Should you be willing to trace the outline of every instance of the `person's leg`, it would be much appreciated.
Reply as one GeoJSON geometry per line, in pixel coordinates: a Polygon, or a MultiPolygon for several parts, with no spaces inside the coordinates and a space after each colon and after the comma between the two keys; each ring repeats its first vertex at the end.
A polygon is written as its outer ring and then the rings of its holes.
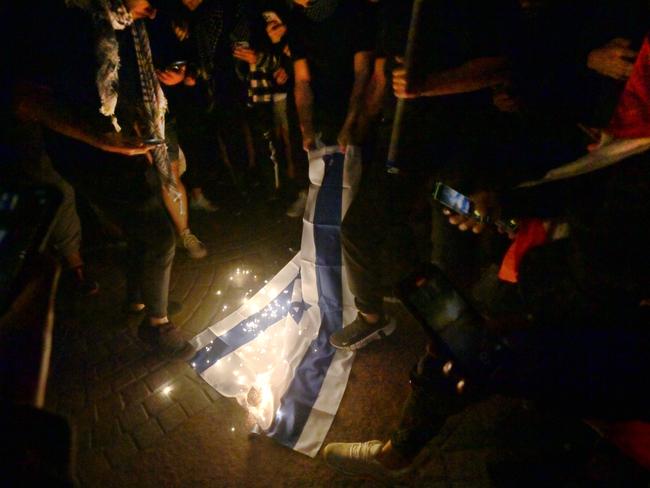
{"type": "Polygon", "coordinates": [[[207,250],[203,244],[191,231],[188,224],[188,204],[187,191],[180,177],[178,161],[172,162],[172,171],[175,179],[176,187],[174,192],[164,186],[161,189],[162,198],[169,215],[176,230],[177,235],[181,238],[183,246],[191,257],[195,259],[201,259],[207,255],[207,250]]]}
{"type": "Polygon", "coordinates": [[[334,468],[349,475],[356,476],[369,476],[383,480],[404,480],[412,473],[412,469],[427,458],[426,446],[439,432],[449,416],[459,413],[477,399],[463,391],[463,385],[451,371],[445,361],[436,357],[430,346],[411,372],[411,391],[404,405],[403,412],[398,427],[387,442],[374,440],[362,443],[333,443],[325,447],[324,456],[327,463],[334,468]]]}
{"type": "Polygon", "coordinates": [[[68,268],[72,271],[78,292],[86,296],[96,294],[99,290],[99,285],[94,281],[86,277],[83,259],[80,252],[82,235],[81,224],[76,205],[76,195],[74,189],[53,167],[48,157],[43,154],[38,165],[30,175],[35,181],[56,187],[61,192],[62,200],[53,223],[49,238],[52,246],[64,259],[68,268]]]}

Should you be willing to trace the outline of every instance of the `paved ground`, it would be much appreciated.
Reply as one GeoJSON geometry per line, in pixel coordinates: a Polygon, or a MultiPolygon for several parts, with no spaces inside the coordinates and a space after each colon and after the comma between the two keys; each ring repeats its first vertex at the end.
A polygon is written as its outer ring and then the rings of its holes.
{"type": "MultiPolygon", "coordinates": [[[[89,266],[103,288],[98,296],[80,302],[71,298],[63,285],[60,290],[53,359],[46,406],[68,417],[77,431],[77,480],[83,487],[138,487],[197,486],[232,487],[375,486],[374,482],[346,479],[327,468],[320,458],[312,459],[273,443],[270,439],[248,436],[253,422],[234,400],[224,398],[212,390],[183,362],[163,360],[136,340],[137,319],[125,317],[120,310],[126,288],[120,267],[123,251],[120,247],[97,248],[88,255],[89,266]]],[[[274,203],[239,214],[227,209],[212,215],[199,217],[193,226],[210,248],[210,255],[202,261],[191,261],[179,250],[173,269],[171,298],[184,304],[182,312],[173,318],[190,338],[230,310],[247,290],[260,286],[289,260],[299,245],[300,224],[283,216],[281,205],[274,203]],[[250,282],[237,289],[229,278],[239,268],[252,270],[250,282]]],[[[434,452],[414,486],[491,486],[487,468],[504,457],[529,451],[547,425],[521,403],[496,397],[449,421],[435,444],[434,452]]],[[[370,346],[358,353],[341,407],[326,441],[347,441],[385,439],[395,425],[408,390],[408,371],[422,350],[423,336],[414,322],[399,305],[392,308],[400,323],[397,332],[385,341],[370,346]]]]}

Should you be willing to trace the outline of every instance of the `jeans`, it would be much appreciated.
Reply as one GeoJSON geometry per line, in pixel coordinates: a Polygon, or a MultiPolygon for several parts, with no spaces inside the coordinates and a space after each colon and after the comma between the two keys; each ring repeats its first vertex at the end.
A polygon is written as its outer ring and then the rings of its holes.
{"type": "Polygon", "coordinates": [[[73,141],[55,138],[52,143],[56,145],[53,152],[56,168],[77,190],[123,227],[128,246],[127,265],[127,298],[130,303],[144,303],[148,314],[153,317],[163,317],[167,315],[168,295],[171,268],[175,252],[175,232],[162,200],[160,178],[155,168],[140,157],[125,157],[96,151],[73,141]]]}

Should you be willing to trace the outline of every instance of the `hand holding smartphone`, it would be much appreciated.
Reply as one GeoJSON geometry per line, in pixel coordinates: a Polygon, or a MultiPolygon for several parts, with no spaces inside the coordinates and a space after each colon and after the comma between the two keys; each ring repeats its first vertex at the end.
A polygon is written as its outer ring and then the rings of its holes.
{"type": "MultiPolygon", "coordinates": [[[[432,195],[434,199],[453,212],[467,218],[471,219],[480,224],[494,224],[500,229],[508,233],[516,232],[518,224],[514,219],[494,219],[489,215],[478,211],[473,201],[468,197],[441,182],[437,182],[432,195]]],[[[479,230],[474,232],[481,232],[479,230]]]]}

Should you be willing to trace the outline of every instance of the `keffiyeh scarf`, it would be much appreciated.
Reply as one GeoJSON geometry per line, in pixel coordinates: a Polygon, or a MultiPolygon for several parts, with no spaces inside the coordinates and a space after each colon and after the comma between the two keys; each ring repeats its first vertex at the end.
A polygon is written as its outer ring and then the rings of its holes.
{"type": "Polygon", "coordinates": [[[340,0],[312,0],[312,1],[307,8],[306,6],[305,13],[306,16],[313,21],[318,22],[322,21],[326,19],[332,15],[338,6],[340,0]]]}
{"type": "MultiPolygon", "coordinates": [[[[96,83],[101,103],[100,112],[104,115],[110,117],[116,132],[121,130],[115,112],[119,95],[119,68],[120,64],[119,47],[115,31],[130,28],[134,43],[141,87],[142,103],[145,115],[141,130],[145,131],[145,136],[160,139],[165,138],[165,115],[167,108],[167,101],[155,73],[146,26],[142,20],[134,21],[121,0],[68,0],[68,5],[76,6],[88,11],[92,16],[96,37],[96,54],[99,66],[96,76],[96,83]]],[[[175,201],[182,202],[180,193],[177,189],[175,179],[171,170],[171,163],[165,144],[156,147],[152,152],[153,161],[165,188],[175,201]]]]}

